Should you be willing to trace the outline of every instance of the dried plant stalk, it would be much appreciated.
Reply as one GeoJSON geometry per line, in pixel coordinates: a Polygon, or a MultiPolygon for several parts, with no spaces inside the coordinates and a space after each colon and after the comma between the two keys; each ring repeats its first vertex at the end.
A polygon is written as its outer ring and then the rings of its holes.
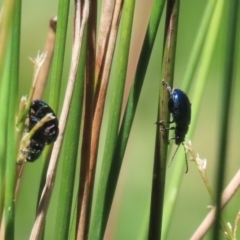
{"type": "Polygon", "coordinates": [[[109,41],[110,29],[111,29],[113,16],[115,5],[116,0],[105,0],[102,5],[103,5],[101,16],[99,34],[97,50],[96,61],[96,77],[97,81],[101,79],[101,77],[104,65],[105,59],[106,54],[109,41]]]}
{"type": "Polygon", "coordinates": [[[53,17],[50,21],[49,26],[49,28],[46,42],[44,50],[47,54],[46,58],[37,78],[36,84],[36,88],[33,97],[34,101],[36,99],[42,99],[42,97],[45,87],[49,73],[50,68],[54,51],[55,41],[56,33],[57,17],[53,17]]]}
{"type": "MultiPolygon", "coordinates": [[[[235,175],[222,194],[221,206],[223,209],[226,205],[234,195],[240,186],[240,170],[238,170],[238,171],[235,175]]],[[[208,214],[195,232],[190,239],[193,240],[198,240],[203,238],[206,233],[214,223],[214,219],[216,211],[216,210],[215,206],[208,214]]]]}
{"type": "Polygon", "coordinates": [[[30,237],[31,240],[36,240],[40,238],[43,229],[46,216],[52,192],[54,184],[57,166],[60,151],[62,143],[68,117],[71,100],[73,93],[74,86],[76,78],[77,71],[80,53],[83,37],[84,31],[88,17],[89,13],[89,0],[85,0],[82,14],[83,14],[81,19],[81,7],[80,0],[76,1],[74,25],[75,23],[74,41],[72,51],[72,58],[67,88],[64,101],[59,123],[59,135],[53,149],[46,178],[46,182],[41,196],[37,211],[37,215],[30,237]]]}
{"type": "MultiPolygon", "coordinates": [[[[111,32],[109,42],[109,46],[107,50],[106,57],[105,65],[104,65],[101,85],[98,98],[95,112],[93,120],[93,124],[92,139],[91,145],[90,166],[90,172],[91,174],[94,170],[96,164],[96,160],[98,149],[98,145],[102,120],[107,89],[112,61],[114,51],[116,42],[117,33],[119,25],[119,20],[122,7],[122,0],[118,0],[116,3],[113,20],[111,28],[111,32]]],[[[93,176],[90,175],[90,179],[93,179],[93,176]]]]}
{"type": "MultiPolygon", "coordinates": [[[[104,110],[104,106],[109,78],[110,71],[116,40],[117,32],[119,24],[119,17],[121,12],[122,6],[122,0],[118,0],[115,6],[113,20],[111,24],[110,36],[108,43],[108,48],[104,50],[103,49],[104,53],[99,52],[98,58],[96,61],[96,67],[98,72],[99,62],[101,58],[102,70],[102,77],[97,75],[96,77],[100,77],[99,83],[101,83],[99,94],[97,97],[97,102],[93,119],[91,142],[90,156],[89,171],[89,176],[84,179],[84,189],[79,197],[81,202],[80,216],[79,217],[78,228],[77,239],[85,239],[88,231],[88,223],[89,217],[86,215],[90,213],[89,207],[90,209],[91,196],[93,191],[93,187],[95,172],[98,147],[100,132],[103,114],[104,110]],[[107,55],[104,63],[104,55],[107,55]]],[[[102,49],[104,44],[106,47],[106,41],[104,41],[100,48],[102,49]]],[[[108,33],[106,31],[103,35],[107,37],[108,33]]],[[[102,22],[106,23],[105,21],[102,22]]]]}

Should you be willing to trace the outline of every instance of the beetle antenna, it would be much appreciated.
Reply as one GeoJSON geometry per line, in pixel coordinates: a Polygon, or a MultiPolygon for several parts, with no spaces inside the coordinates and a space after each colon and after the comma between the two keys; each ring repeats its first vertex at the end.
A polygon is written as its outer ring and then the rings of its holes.
{"type": "MultiPolygon", "coordinates": [[[[169,164],[168,167],[170,167],[176,154],[178,150],[180,145],[178,145],[177,149],[175,151],[169,164]]],[[[185,155],[186,169],[185,173],[189,172],[188,171],[188,166],[187,155],[185,151],[185,147],[184,149],[185,155]]],[[[183,141],[182,143],[183,147],[184,147],[183,141]]]]}
{"type": "Polygon", "coordinates": [[[185,155],[186,169],[185,173],[189,172],[188,171],[188,167],[187,154],[185,150],[185,148],[183,142],[182,143],[182,144],[184,148],[185,155]]]}
{"type": "Polygon", "coordinates": [[[176,154],[178,150],[180,145],[178,145],[178,146],[174,153],[168,166],[169,167],[170,167],[176,154]]]}

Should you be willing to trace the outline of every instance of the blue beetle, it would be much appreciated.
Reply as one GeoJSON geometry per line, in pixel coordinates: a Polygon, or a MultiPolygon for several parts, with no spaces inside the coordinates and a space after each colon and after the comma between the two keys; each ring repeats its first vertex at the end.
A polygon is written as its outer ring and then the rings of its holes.
{"type": "MultiPolygon", "coordinates": [[[[171,89],[171,88],[168,83],[164,80],[162,80],[163,85],[166,87],[169,93],[170,97],[168,104],[168,108],[173,117],[173,120],[168,122],[169,124],[174,123],[177,125],[174,127],[166,128],[164,125],[164,121],[159,121],[157,124],[164,126],[162,130],[175,130],[175,137],[174,137],[169,140],[174,139],[176,144],[178,146],[172,158],[171,163],[181,143],[183,146],[183,143],[185,139],[185,135],[187,134],[188,130],[191,120],[191,104],[188,97],[182,90],[178,89],[171,89]]],[[[186,162],[186,173],[188,170],[187,158],[185,154],[186,162]]]]}

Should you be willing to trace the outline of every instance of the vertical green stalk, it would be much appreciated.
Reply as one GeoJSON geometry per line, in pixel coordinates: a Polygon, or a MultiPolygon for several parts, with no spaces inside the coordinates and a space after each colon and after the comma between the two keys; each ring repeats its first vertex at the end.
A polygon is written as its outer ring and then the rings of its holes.
{"type": "MultiPolygon", "coordinates": [[[[159,126],[157,127],[155,153],[153,171],[152,193],[151,198],[151,206],[150,213],[149,228],[148,239],[155,240],[161,239],[162,229],[163,203],[164,197],[165,182],[166,168],[167,150],[168,142],[168,135],[167,131],[160,132],[159,126]]],[[[163,57],[164,61],[163,66],[163,74],[164,78],[171,86],[173,81],[174,75],[175,56],[176,48],[179,9],[180,1],[178,0],[171,0],[167,2],[167,7],[165,29],[164,53],[163,57]]],[[[169,98],[168,94],[167,89],[160,86],[161,91],[159,107],[160,119],[169,120],[168,103],[167,99],[169,98]]]]}
{"type": "Polygon", "coordinates": [[[10,79],[11,71],[10,73],[11,59],[11,51],[12,47],[11,40],[10,38],[9,41],[7,45],[7,50],[5,58],[5,65],[3,69],[3,73],[1,77],[0,98],[0,112],[2,117],[0,119],[0,133],[1,131],[0,138],[0,187],[0,216],[2,216],[4,201],[4,192],[5,178],[6,162],[7,136],[8,119],[9,107],[9,97],[10,79]]]}
{"type": "Polygon", "coordinates": [[[136,110],[142,87],[151,54],[156,36],[165,2],[165,0],[160,1],[156,0],[154,4],[153,9],[147,31],[145,36],[142,50],[140,56],[133,85],[131,89],[126,108],[120,130],[118,137],[117,142],[116,148],[114,152],[114,159],[110,167],[109,179],[112,180],[107,182],[106,192],[108,201],[105,206],[105,212],[110,212],[110,210],[112,203],[120,171],[123,158],[126,148],[131,128],[136,110]]]}
{"type": "MultiPolygon", "coordinates": [[[[69,15],[69,11],[70,1],[66,0],[59,0],[57,20],[56,36],[55,40],[54,53],[52,61],[51,71],[50,78],[51,83],[50,87],[49,100],[49,104],[56,114],[58,116],[58,111],[60,94],[60,90],[61,86],[63,69],[65,49],[66,44],[67,32],[67,28],[69,15]]],[[[38,200],[39,201],[46,179],[46,174],[48,166],[49,160],[52,150],[53,145],[50,145],[45,147],[44,155],[43,160],[43,166],[40,183],[39,187],[38,200]]]]}
{"type": "Polygon", "coordinates": [[[96,37],[97,15],[97,2],[92,2],[89,11],[89,16],[87,26],[87,42],[86,49],[87,47],[86,60],[86,69],[84,103],[84,120],[82,138],[81,150],[80,173],[78,192],[78,213],[76,221],[77,225],[82,224],[83,239],[87,238],[89,230],[92,206],[92,202],[93,190],[95,175],[95,167],[91,168],[91,150],[92,133],[93,111],[94,82],[95,80],[96,44],[96,37]]]}
{"type": "Polygon", "coordinates": [[[1,24],[0,41],[0,76],[2,76],[3,72],[4,65],[5,59],[5,55],[7,43],[9,41],[9,37],[11,33],[11,28],[14,10],[14,8],[16,4],[17,1],[15,0],[5,0],[3,4],[4,8],[0,9],[2,10],[2,20],[1,24]]]}
{"type": "Polygon", "coordinates": [[[221,97],[221,107],[220,127],[221,131],[219,139],[218,160],[219,164],[216,173],[216,215],[213,234],[213,239],[220,239],[220,231],[219,231],[221,215],[221,196],[223,188],[225,176],[225,171],[226,161],[228,132],[230,112],[231,96],[232,87],[234,75],[234,65],[236,45],[237,20],[238,12],[238,0],[234,0],[230,1],[227,1],[228,19],[226,26],[227,27],[226,42],[226,51],[224,80],[221,97]]]}
{"type": "Polygon", "coordinates": [[[128,140],[133,121],[138,103],[143,83],[152,51],[163,10],[165,2],[165,0],[160,1],[156,0],[153,5],[153,9],[147,31],[144,40],[143,46],[141,51],[139,60],[135,76],[133,85],[130,92],[126,108],[118,137],[117,142],[116,148],[114,154],[114,160],[111,165],[109,177],[112,181],[108,181],[107,186],[106,194],[109,201],[105,207],[106,211],[110,211],[111,206],[117,183],[120,171],[128,140]]]}
{"type": "Polygon", "coordinates": [[[122,103],[125,83],[128,61],[130,42],[132,29],[132,25],[134,12],[135,0],[130,1],[124,1],[122,20],[121,32],[119,40],[121,44],[118,54],[117,59],[117,63],[116,73],[114,79],[114,84],[113,91],[110,108],[110,112],[108,124],[108,130],[107,134],[102,166],[101,169],[99,184],[97,192],[97,196],[96,205],[94,210],[93,217],[89,237],[89,239],[94,240],[98,240],[103,239],[104,234],[109,214],[110,209],[105,207],[109,204],[106,191],[107,183],[111,181],[109,177],[110,166],[112,165],[113,158],[116,145],[119,126],[121,113],[122,103]]]}
{"type": "MultiPolygon", "coordinates": [[[[216,0],[209,2],[207,7],[200,27],[200,31],[193,46],[192,53],[189,60],[188,65],[181,89],[187,92],[190,87],[190,83],[194,80],[196,83],[195,89],[198,89],[194,93],[193,98],[189,100],[192,104],[192,115],[190,127],[186,139],[193,136],[194,131],[198,118],[200,105],[202,101],[202,98],[207,81],[207,76],[209,72],[210,64],[213,56],[214,46],[216,46],[216,42],[219,30],[221,17],[221,7],[214,9],[216,0]],[[199,69],[198,74],[193,80],[193,75],[196,71],[197,67],[197,62],[199,69]]],[[[165,239],[169,230],[169,227],[177,197],[179,188],[180,190],[181,179],[184,171],[185,161],[181,160],[173,162],[175,163],[172,165],[173,171],[172,177],[169,183],[168,188],[166,192],[165,198],[163,222],[163,232],[162,238],[165,239]]]]}
{"type": "Polygon", "coordinates": [[[6,159],[7,127],[8,122],[9,100],[9,94],[11,67],[11,61],[12,61],[11,57],[12,51],[11,53],[12,45],[12,20],[14,12],[15,0],[10,1],[5,0],[3,4],[5,9],[1,8],[1,19],[0,44],[0,103],[1,101],[0,110],[1,115],[0,122],[0,129],[1,133],[0,138],[0,194],[0,216],[2,216],[3,207],[4,203],[4,195],[5,173],[6,159]]]}
{"type": "Polygon", "coordinates": [[[56,224],[55,233],[55,239],[62,240],[68,239],[69,230],[71,213],[73,202],[73,193],[78,152],[79,141],[79,137],[81,122],[83,99],[83,93],[85,72],[86,54],[86,34],[85,34],[83,47],[81,52],[77,79],[73,93],[73,97],[69,114],[69,119],[67,125],[63,146],[62,153],[61,157],[63,162],[62,171],[62,176],[60,180],[60,187],[58,207],[57,215],[56,219],[58,220],[56,224]]]}
{"type": "MultiPolygon", "coordinates": [[[[70,1],[66,0],[59,0],[57,27],[53,59],[52,64],[52,69],[50,78],[51,82],[51,85],[49,97],[49,104],[56,114],[57,116],[59,100],[62,75],[64,60],[65,47],[66,43],[67,31],[68,18],[70,1]]],[[[52,145],[48,145],[50,146],[46,146],[44,154],[44,163],[39,190],[39,195],[38,200],[45,182],[47,168],[48,166],[48,162],[52,149],[52,145]]]]}
{"type": "Polygon", "coordinates": [[[8,105],[9,109],[7,135],[7,154],[6,177],[5,203],[5,239],[14,239],[14,233],[15,211],[15,196],[16,174],[17,166],[16,162],[17,148],[17,142],[15,128],[15,119],[18,90],[19,63],[20,41],[21,12],[21,0],[16,1],[14,9],[13,22],[11,30],[11,55],[11,59],[10,63],[8,67],[11,74],[8,80],[10,84],[9,88],[8,97],[9,103],[8,105]]]}
{"type": "MultiPolygon", "coordinates": [[[[113,168],[116,170],[118,168],[120,171],[120,167],[115,166],[120,165],[124,155],[133,120],[137,106],[142,87],[145,76],[153,47],[156,36],[165,2],[165,0],[160,1],[156,0],[153,6],[153,10],[145,37],[138,64],[135,76],[133,85],[130,92],[126,108],[121,127],[118,138],[117,145],[114,158],[115,159],[113,168]]],[[[117,172],[113,170],[114,174],[117,172]]]]}
{"type": "Polygon", "coordinates": [[[186,92],[188,92],[190,88],[191,83],[192,83],[195,72],[199,61],[199,57],[201,54],[202,49],[207,32],[210,21],[213,14],[214,8],[216,4],[216,0],[209,0],[208,2],[200,25],[197,34],[191,53],[183,80],[181,89],[186,92]]]}
{"type": "Polygon", "coordinates": [[[49,102],[50,106],[57,114],[58,110],[58,106],[59,102],[60,91],[62,76],[64,60],[65,49],[67,33],[68,18],[70,1],[68,0],[59,0],[58,13],[57,26],[55,44],[53,60],[52,69],[50,77],[51,83],[49,102]]]}

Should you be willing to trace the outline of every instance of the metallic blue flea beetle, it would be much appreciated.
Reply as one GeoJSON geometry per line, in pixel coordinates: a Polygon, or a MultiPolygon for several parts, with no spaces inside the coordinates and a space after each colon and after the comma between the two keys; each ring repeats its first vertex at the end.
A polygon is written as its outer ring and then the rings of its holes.
{"type": "Polygon", "coordinates": [[[29,147],[27,149],[23,150],[28,153],[26,159],[27,161],[32,162],[36,160],[41,154],[46,144],[50,144],[54,142],[57,138],[59,132],[58,125],[58,119],[57,119],[55,114],[48,104],[40,100],[34,100],[31,104],[29,112],[29,124],[28,131],[32,131],[31,130],[46,114],[51,113],[55,118],[47,122],[40,128],[39,128],[31,138],[29,147]]]}
{"type": "MultiPolygon", "coordinates": [[[[170,98],[168,104],[168,108],[173,117],[173,120],[168,122],[169,124],[174,123],[177,125],[174,127],[166,128],[164,125],[165,121],[160,121],[156,124],[163,126],[163,130],[175,130],[175,137],[168,140],[174,139],[176,144],[178,146],[172,158],[171,163],[181,143],[183,146],[183,143],[185,139],[185,135],[187,134],[188,130],[191,120],[191,104],[188,97],[182,90],[178,89],[171,89],[171,88],[168,83],[164,80],[162,80],[163,85],[166,87],[170,95],[170,98]]],[[[186,174],[188,170],[188,168],[187,157],[185,153],[186,165],[186,174]]]]}

